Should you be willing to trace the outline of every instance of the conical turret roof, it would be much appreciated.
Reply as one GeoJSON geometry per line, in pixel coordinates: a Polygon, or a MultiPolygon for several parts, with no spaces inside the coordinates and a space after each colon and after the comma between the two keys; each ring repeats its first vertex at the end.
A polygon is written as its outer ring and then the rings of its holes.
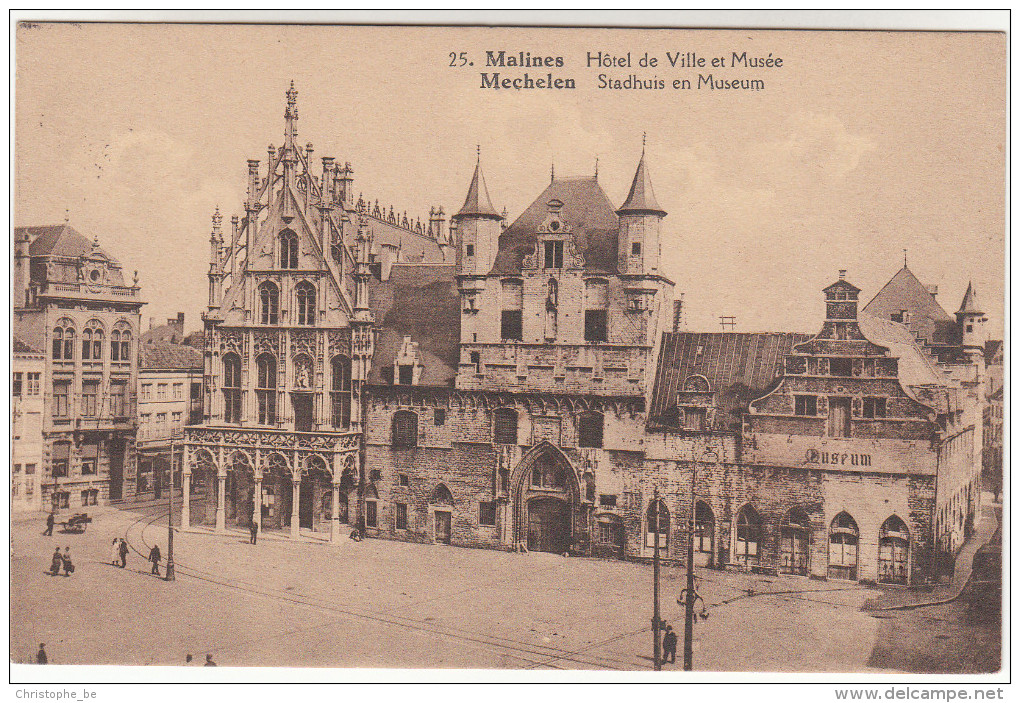
{"type": "Polygon", "coordinates": [[[496,219],[503,219],[492,205],[481,169],[479,159],[476,166],[464,205],[453,218],[472,217],[490,217],[496,219]]]}
{"type": "Polygon", "coordinates": [[[983,314],[984,312],[979,305],[976,296],[976,292],[971,281],[968,286],[957,314],[983,314]]]}
{"type": "Polygon", "coordinates": [[[667,214],[660,206],[655,197],[648,169],[645,163],[645,154],[643,150],[628,196],[624,204],[617,210],[617,214],[634,213],[651,213],[663,216],[667,214]]]}

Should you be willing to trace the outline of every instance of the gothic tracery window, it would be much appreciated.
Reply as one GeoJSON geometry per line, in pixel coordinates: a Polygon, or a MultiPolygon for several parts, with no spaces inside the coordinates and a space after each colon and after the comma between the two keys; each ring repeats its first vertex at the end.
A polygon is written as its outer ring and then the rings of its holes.
{"type": "Polygon", "coordinates": [[[279,290],[274,283],[266,281],[259,286],[259,291],[261,314],[261,324],[275,325],[279,323],[279,290]]]}
{"type": "Polygon", "coordinates": [[[298,268],[298,244],[297,235],[292,230],[283,230],[280,234],[280,268],[285,269],[294,269],[298,268]]]}

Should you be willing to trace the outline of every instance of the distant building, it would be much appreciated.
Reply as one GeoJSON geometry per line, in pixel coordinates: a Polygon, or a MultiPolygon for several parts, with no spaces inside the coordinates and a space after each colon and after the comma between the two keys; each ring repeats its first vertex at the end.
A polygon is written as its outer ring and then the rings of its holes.
{"type": "Polygon", "coordinates": [[[46,386],[42,389],[44,401],[42,454],[40,467],[43,508],[74,509],[133,496],[135,484],[135,401],[141,305],[137,280],[127,286],[120,264],[101,248],[97,239],[90,241],[67,225],[15,228],[13,279],[14,332],[27,346],[44,351],[46,386]]]}
{"type": "Polygon", "coordinates": [[[180,489],[180,456],[183,452],[183,430],[185,426],[201,422],[203,370],[203,356],[200,350],[181,343],[185,339],[183,330],[184,314],[180,312],[177,317],[169,319],[167,325],[151,329],[142,335],[140,353],[137,447],[139,458],[136,493],[141,494],[152,492],[154,497],[161,497],[167,481],[167,470],[170,465],[171,438],[175,438],[175,488],[180,489]]]}
{"type": "Polygon", "coordinates": [[[12,341],[12,431],[11,490],[12,507],[14,511],[36,511],[42,509],[43,442],[44,397],[42,392],[46,385],[46,359],[42,351],[29,346],[15,336],[12,341]]]}

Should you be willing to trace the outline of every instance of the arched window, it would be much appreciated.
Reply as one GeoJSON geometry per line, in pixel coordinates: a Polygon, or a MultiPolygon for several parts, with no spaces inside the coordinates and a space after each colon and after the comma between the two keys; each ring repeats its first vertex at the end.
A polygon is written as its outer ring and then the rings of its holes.
{"type": "Polygon", "coordinates": [[[695,511],[695,522],[694,545],[695,551],[701,554],[708,554],[710,559],[714,551],[714,515],[709,505],[704,502],[699,500],[696,504],[695,511]]]}
{"type": "Polygon", "coordinates": [[[298,241],[297,236],[292,230],[283,230],[280,234],[280,267],[283,269],[294,269],[298,268],[298,241]]]}
{"type": "Polygon", "coordinates": [[[878,581],[883,583],[907,584],[909,571],[909,553],[910,537],[908,528],[902,519],[893,514],[884,522],[880,530],[878,572],[878,581]]]}
{"type": "Polygon", "coordinates": [[[432,493],[430,497],[430,504],[449,505],[454,505],[454,500],[452,494],[445,484],[439,484],[432,493]]]}
{"type": "Polygon", "coordinates": [[[86,325],[82,335],[82,344],[81,359],[84,361],[100,361],[103,357],[104,335],[101,323],[97,320],[90,320],[86,325]]]}
{"type": "Polygon", "coordinates": [[[752,506],[746,504],[739,512],[737,522],[737,533],[735,557],[737,563],[748,566],[757,565],[759,562],[762,533],[762,524],[760,516],[752,506]]]}
{"type": "Polygon", "coordinates": [[[853,518],[846,512],[841,512],[833,520],[830,526],[829,537],[829,554],[828,577],[832,579],[857,580],[858,560],[859,530],[857,525],[853,518]]]}
{"type": "Polygon", "coordinates": [[[258,406],[258,423],[265,425],[275,425],[277,421],[276,414],[276,405],[277,365],[275,357],[269,354],[262,354],[256,359],[257,369],[257,377],[256,394],[258,406]]]}
{"type": "Polygon", "coordinates": [[[53,331],[53,335],[52,356],[54,360],[58,360],[69,361],[74,359],[75,339],[75,331],[73,321],[67,318],[61,318],[57,323],[53,331]]]}
{"type": "Polygon", "coordinates": [[[337,428],[346,428],[350,426],[351,412],[351,359],[340,354],[332,359],[331,368],[331,384],[332,418],[333,426],[337,428]]]}
{"type": "Polygon", "coordinates": [[[275,284],[267,281],[263,283],[259,286],[259,293],[261,305],[261,324],[275,325],[279,323],[279,290],[275,284]]]}
{"type": "Polygon", "coordinates": [[[581,414],[578,420],[578,443],[580,447],[590,447],[601,448],[603,445],[603,432],[604,416],[600,413],[592,411],[581,414]]]}
{"type": "Polygon", "coordinates": [[[129,328],[125,322],[118,322],[111,333],[110,352],[112,362],[125,363],[130,362],[130,351],[131,333],[129,328]]]}
{"type": "Polygon", "coordinates": [[[409,411],[402,410],[394,413],[392,435],[392,445],[396,448],[412,448],[417,446],[418,430],[418,417],[416,413],[409,411]]]}
{"type": "Polygon", "coordinates": [[[810,527],[810,521],[808,516],[801,508],[792,508],[785,516],[781,526],[780,562],[779,567],[782,573],[788,573],[806,575],[808,570],[810,527]]]}
{"type": "Polygon", "coordinates": [[[306,281],[302,281],[295,286],[296,293],[299,325],[315,325],[316,292],[314,286],[306,281]]]}
{"type": "Polygon", "coordinates": [[[668,549],[668,543],[670,528],[670,513],[664,501],[660,499],[651,501],[646,512],[646,547],[655,547],[655,536],[658,532],[658,544],[660,549],[668,549]]]}
{"type": "Polygon", "coordinates": [[[223,373],[222,388],[224,400],[224,421],[228,423],[239,423],[241,419],[241,360],[237,354],[232,352],[224,355],[223,360],[223,373]]]}
{"type": "Polygon", "coordinates": [[[515,410],[507,408],[502,408],[495,411],[494,416],[494,442],[498,444],[517,444],[518,428],[518,416],[515,410]]]}

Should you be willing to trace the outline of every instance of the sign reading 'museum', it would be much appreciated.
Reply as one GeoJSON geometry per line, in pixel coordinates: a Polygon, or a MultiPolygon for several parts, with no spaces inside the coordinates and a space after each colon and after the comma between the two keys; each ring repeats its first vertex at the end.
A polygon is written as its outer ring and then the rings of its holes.
{"type": "Polygon", "coordinates": [[[871,467],[871,454],[866,454],[839,452],[819,451],[818,449],[812,448],[807,450],[805,457],[806,463],[811,464],[838,465],[845,465],[867,467],[871,467]]]}

